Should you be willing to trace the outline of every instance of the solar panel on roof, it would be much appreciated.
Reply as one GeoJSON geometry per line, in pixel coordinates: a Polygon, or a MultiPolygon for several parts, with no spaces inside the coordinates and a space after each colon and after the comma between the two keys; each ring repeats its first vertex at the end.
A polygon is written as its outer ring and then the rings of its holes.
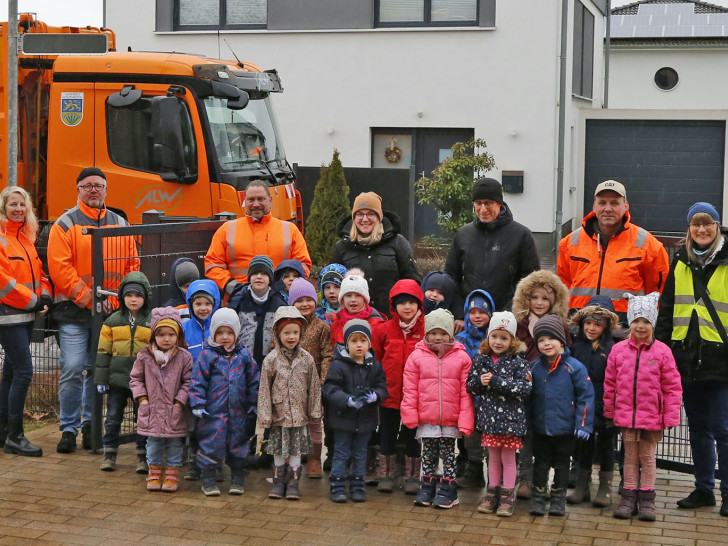
{"type": "Polygon", "coordinates": [[[628,16],[624,16],[624,24],[627,26],[635,26],[650,25],[652,20],[653,16],[649,15],[630,15],[628,16]]]}
{"type": "Polygon", "coordinates": [[[641,26],[636,28],[635,36],[644,37],[655,38],[663,36],[663,26],[641,26]]]}
{"type": "Polygon", "coordinates": [[[722,36],[722,26],[712,25],[693,25],[693,36],[707,37],[711,37],[722,36]]]}
{"type": "Polygon", "coordinates": [[[723,25],[728,24],[728,14],[724,13],[715,13],[711,14],[708,14],[708,25],[723,25]]]}
{"type": "Polygon", "coordinates": [[[664,37],[688,37],[692,36],[692,26],[672,25],[667,25],[664,29],[664,37]]]}
{"type": "MultiPolygon", "coordinates": [[[[686,2],[682,3],[674,3],[664,4],[666,9],[666,13],[687,14],[691,14],[695,12],[695,4],[691,2],[686,2]]],[[[640,8],[645,7],[643,4],[640,8]]]]}
{"type": "Polygon", "coordinates": [[[630,38],[634,37],[634,27],[616,27],[612,26],[610,30],[610,36],[613,38],[630,38]]]}
{"type": "Polygon", "coordinates": [[[708,25],[708,14],[681,14],[680,19],[680,24],[689,25],[708,25]]]}
{"type": "Polygon", "coordinates": [[[664,14],[668,11],[666,11],[667,4],[643,4],[639,6],[638,15],[650,15],[654,14],[657,15],[664,14]]]}

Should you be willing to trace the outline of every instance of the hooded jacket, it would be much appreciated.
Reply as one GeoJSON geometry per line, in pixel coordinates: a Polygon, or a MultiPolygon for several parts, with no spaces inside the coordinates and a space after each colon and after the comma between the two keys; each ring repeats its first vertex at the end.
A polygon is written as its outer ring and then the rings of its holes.
{"type": "Polygon", "coordinates": [[[130,375],[137,355],[143,348],[149,344],[151,331],[150,327],[151,315],[149,300],[151,293],[151,286],[146,276],[142,272],[134,271],[124,277],[119,286],[119,294],[122,294],[125,286],[130,283],[136,283],[142,285],[146,292],[143,306],[138,312],[135,321],[131,324],[129,311],[123,297],[119,297],[120,308],[107,318],[102,326],[100,334],[94,374],[94,381],[96,385],[107,385],[114,389],[129,390],[130,375]]]}
{"type": "MultiPolygon", "coordinates": [[[[139,404],[137,420],[137,433],[146,436],[168,438],[185,437],[187,433],[187,425],[183,408],[187,402],[193,360],[191,354],[179,345],[164,367],[157,363],[151,349],[151,342],[139,352],[130,375],[129,387],[135,400],[147,397],[148,404],[139,404]]],[[[180,322],[178,311],[170,307],[153,309],[150,327],[152,333],[160,320],[168,318],[180,322]]]]}
{"type": "Polygon", "coordinates": [[[34,244],[26,235],[23,229],[26,224],[6,220],[5,230],[0,237],[0,291],[2,295],[0,299],[0,325],[13,325],[33,322],[36,317],[35,309],[42,297],[52,306],[51,298],[52,290],[49,281],[43,273],[42,264],[34,244]]]}
{"type": "Polygon", "coordinates": [[[462,331],[455,336],[455,339],[463,344],[469,356],[473,359],[479,352],[480,345],[487,336],[487,326],[483,329],[478,328],[470,322],[468,309],[469,309],[471,300],[476,296],[482,297],[491,305],[491,309],[495,309],[495,305],[491,296],[483,290],[475,290],[466,298],[463,310],[464,312],[464,327],[462,331]]]}
{"type": "Polygon", "coordinates": [[[565,348],[558,364],[554,370],[550,370],[550,365],[543,356],[530,363],[533,385],[531,402],[529,408],[531,423],[535,433],[548,436],[573,435],[576,429],[583,430],[591,434],[593,430],[594,410],[594,391],[584,364],[570,356],[569,348],[565,348]]]}
{"type": "Polygon", "coordinates": [[[258,401],[258,420],[265,429],[271,426],[290,427],[300,427],[308,425],[309,421],[321,419],[321,386],[317,370],[312,356],[298,344],[292,351],[283,346],[277,334],[281,321],[290,319],[298,321],[302,327],[305,320],[295,307],[283,306],[276,311],[273,329],[276,334],[274,338],[275,347],[265,358],[262,365],[258,401]]]}
{"type": "Polygon", "coordinates": [[[450,275],[442,271],[431,271],[422,279],[421,287],[423,294],[434,287],[442,292],[444,299],[438,302],[425,298],[424,303],[424,314],[428,314],[434,310],[441,308],[446,309],[452,312],[455,311],[460,312],[453,308],[457,299],[457,288],[455,282],[450,275]]]}
{"type": "Polygon", "coordinates": [[[253,298],[251,284],[247,284],[233,295],[228,303],[228,307],[234,309],[238,312],[241,325],[241,338],[246,347],[252,354],[256,362],[261,363],[272,347],[273,339],[272,329],[276,310],[281,306],[286,305],[282,295],[271,288],[266,301],[260,305],[253,298]]]}
{"type": "Polygon", "coordinates": [[[327,402],[327,420],[330,427],[335,430],[343,430],[359,434],[371,434],[376,428],[378,424],[378,406],[388,395],[386,379],[382,366],[375,358],[371,350],[367,354],[362,364],[356,363],[349,355],[343,344],[337,344],[334,349],[334,358],[328,372],[323,388],[323,395],[327,402]],[[348,398],[359,396],[372,389],[377,395],[378,403],[365,405],[358,409],[348,406],[348,398]]]}
{"type": "Polygon", "coordinates": [[[632,224],[629,212],[625,213],[622,229],[603,246],[597,230],[597,215],[592,211],[582,220],[582,227],[560,240],[557,267],[558,274],[570,292],[569,308],[578,309],[586,305],[592,295],[607,295],[612,299],[616,313],[621,316],[627,312],[627,302],[623,294],[629,292],[635,295],[645,295],[655,291],[662,292],[669,268],[669,259],[662,243],[644,229],[632,224]]]}
{"type": "Polygon", "coordinates": [[[474,412],[473,401],[466,389],[466,384],[471,365],[471,360],[462,344],[455,341],[451,349],[441,358],[429,349],[423,339],[417,345],[405,364],[403,386],[403,397],[400,410],[402,423],[409,428],[416,428],[421,424],[430,424],[442,426],[456,426],[463,435],[470,436],[474,427],[474,412]]]}
{"type": "Polygon", "coordinates": [[[192,258],[182,257],[175,260],[171,266],[169,276],[169,298],[162,306],[172,306],[178,309],[183,323],[190,319],[190,313],[186,297],[182,290],[177,283],[176,278],[176,271],[178,266],[185,262],[190,262],[197,266],[192,258]]]}
{"type": "Polygon", "coordinates": [[[383,407],[399,409],[402,397],[402,385],[405,362],[414,349],[417,343],[424,339],[424,330],[423,293],[416,281],[409,279],[397,281],[390,292],[390,311],[393,318],[385,322],[377,324],[373,329],[372,348],[379,359],[385,372],[389,397],[382,403],[383,407]],[[405,336],[400,324],[400,320],[393,302],[394,298],[402,294],[408,294],[417,299],[421,313],[409,335],[405,336]]]}
{"type": "Polygon", "coordinates": [[[183,322],[182,327],[184,331],[188,349],[196,360],[203,348],[204,342],[209,336],[210,323],[214,312],[218,310],[220,303],[220,292],[216,284],[212,281],[208,279],[202,279],[191,282],[186,298],[186,303],[189,310],[189,320],[183,322]],[[207,293],[213,298],[213,309],[209,316],[203,320],[199,319],[192,311],[192,296],[201,291],[207,293]]]}
{"type": "MultiPolygon", "coordinates": [[[[698,294],[695,284],[697,276],[702,275],[706,287],[713,274],[720,268],[728,268],[728,238],[726,234],[726,228],[722,228],[722,235],[726,241],[707,266],[703,267],[690,263],[687,257],[687,250],[681,246],[675,254],[660,302],[660,307],[655,330],[655,337],[671,347],[684,385],[693,382],[715,382],[728,383],[728,350],[723,343],[709,342],[700,338],[697,313],[692,314],[688,328],[688,333],[684,340],[672,340],[673,318],[675,303],[675,268],[678,262],[686,264],[691,270],[693,277],[694,294],[698,294]]],[[[728,324],[724,323],[724,328],[728,328],[728,324]]]]}
{"type": "Polygon", "coordinates": [[[611,299],[605,296],[594,296],[585,307],[575,313],[570,319],[570,323],[578,326],[578,330],[571,349],[571,355],[586,366],[594,391],[595,401],[594,424],[594,430],[604,428],[604,383],[608,357],[614,344],[613,331],[619,329],[619,318],[613,311],[611,299]],[[592,342],[587,339],[583,329],[583,321],[585,317],[592,315],[602,318],[606,326],[599,341],[599,348],[595,350],[592,342]]]}
{"type": "Polygon", "coordinates": [[[657,340],[650,344],[637,344],[630,338],[614,345],[608,359],[604,385],[604,418],[613,419],[615,426],[622,427],[658,431],[679,425],[682,391],[680,377],[672,353],[666,345],[657,340]]]}
{"type": "Polygon", "coordinates": [[[337,283],[340,288],[340,284],[347,272],[347,268],[340,264],[332,263],[322,268],[320,272],[319,271],[318,284],[319,298],[320,302],[315,311],[316,316],[330,325],[331,321],[326,315],[330,313],[332,314],[338,309],[332,309],[327,305],[327,301],[324,295],[324,285],[322,282],[327,273],[332,272],[337,273],[340,278],[337,283]]]}
{"type": "Polygon", "coordinates": [[[311,318],[307,320],[302,334],[301,347],[307,351],[313,358],[316,365],[321,383],[325,380],[329,368],[333,357],[333,346],[331,340],[331,332],[328,323],[313,315],[311,318]]]}
{"type": "Polygon", "coordinates": [[[554,292],[555,300],[547,314],[552,314],[558,316],[564,324],[564,330],[568,348],[571,344],[571,336],[567,324],[567,319],[569,308],[568,289],[557,275],[547,270],[539,270],[531,273],[518,283],[513,300],[513,312],[518,324],[516,336],[526,344],[527,351],[526,356],[527,360],[532,361],[540,357],[538,347],[529,330],[530,298],[532,291],[539,286],[547,286],[554,292]]]}
{"type": "Polygon", "coordinates": [[[350,216],[345,218],[339,223],[337,230],[341,238],[334,246],[332,262],[344,265],[347,269],[358,268],[362,269],[369,284],[371,304],[377,311],[386,314],[389,307],[388,303],[389,291],[399,279],[413,279],[419,282],[420,276],[417,270],[411,245],[401,233],[400,220],[394,213],[384,211],[382,221],[384,232],[380,242],[372,246],[365,246],[351,241],[349,237],[353,220],[350,216]]]}
{"type": "MultiPolygon", "coordinates": [[[[509,310],[516,286],[521,279],[533,271],[540,269],[539,257],[531,231],[521,224],[515,221],[508,206],[503,202],[498,218],[489,223],[483,223],[476,217],[473,221],[458,230],[448,255],[445,267],[445,271],[452,276],[459,288],[459,302],[464,301],[466,295],[476,289],[483,289],[492,295],[495,303],[495,310],[509,310]]],[[[456,318],[462,318],[462,306],[458,304],[456,318]]]]}

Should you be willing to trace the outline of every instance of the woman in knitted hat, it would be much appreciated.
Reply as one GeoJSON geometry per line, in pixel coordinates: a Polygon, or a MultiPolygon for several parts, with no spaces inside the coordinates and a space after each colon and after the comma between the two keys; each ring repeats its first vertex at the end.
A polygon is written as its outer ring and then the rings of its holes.
{"type": "Polygon", "coordinates": [[[339,224],[337,231],[342,238],[334,245],[332,262],[342,264],[349,269],[360,268],[372,289],[372,304],[380,313],[389,314],[389,291],[398,280],[408,278],[420,282],[411,245],[404,236],[400,234],[400,222],[398,217],[390,212],[383,211],[381,197],[372,191],[358,194],[354,202],[351,218],[345,218],[339,224]]]}
{"type": "Polygon", "coordinates": [[[702,506],[714,506],[716,474],[720,481],[721,504],[720,515],[728,517],[728,465],[721,464],[716,473],[716,449],[719,461],[728,461],[728,419],[724,417],[728,411],[728,367],[726,363],[728,316],[720,310],[728,303],[728,247],[725,228],[721,227],[720,215],[713,205],[702,201],[691,206],[687,215],[688,227],[684,245],[677,249],[663,290],[655,332],[656,337],[671,347],[683,382],[683,401],[688,423],[696,489],[685,498],[678,500],[678,507],[692,510],[702,506]]]}

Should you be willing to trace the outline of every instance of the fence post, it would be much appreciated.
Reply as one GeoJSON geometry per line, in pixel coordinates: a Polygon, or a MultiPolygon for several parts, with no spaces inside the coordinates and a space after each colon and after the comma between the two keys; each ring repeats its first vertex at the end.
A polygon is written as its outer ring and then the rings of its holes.
{"type": "MultiPolygon", "coordinates": [[[[91,259],[92,263],[93,301],[92,308],[91,351],[95,355],[103,322],[103,306],[104,296],[98,291],[104,288],[103,238],[101,228],[90,228],[83,231],[91,235],[92,243],[92,252],[91,259]]],[[[91,425],[91,432],[92,452],[97,453],[102,444],[102,431],[103,417],[102,413],[103,395],[99,393],[93,384],[93,399],[91,425]]],[[[95,374],[95,358],[88,373],[95,374]]]]}

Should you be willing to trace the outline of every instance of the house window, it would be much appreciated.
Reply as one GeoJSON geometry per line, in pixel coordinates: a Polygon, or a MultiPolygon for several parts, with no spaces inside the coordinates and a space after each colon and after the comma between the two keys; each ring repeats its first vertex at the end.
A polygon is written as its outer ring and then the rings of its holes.
{"type": "Polygon", "coordinates": [[[175,0],[175,30],[235,29],[260,28],[267,28],[267,0],[175,0]]]}
{"type": "Polygon", "coordinates": [[[674,89],[678,83],[679,79],[678,73],[672,67],[662,67],[655,73],[654,80],[656,85],[662,90],[668,91],[674,89]]]}
{"type": "Polygon", "coordinates": [[[376,0],[375,6],[376,12],[376,26],[381,27],[428,26],[478,26],[478,14],[479,0],[376,0]]]}
{"type": "Polygon", "coordinates": [[[594,48],[594,15],[580,2],[576,2],[574,12],[573,62],[572,94],[587,98],[592,98],[593,88],[594,48]]]}

